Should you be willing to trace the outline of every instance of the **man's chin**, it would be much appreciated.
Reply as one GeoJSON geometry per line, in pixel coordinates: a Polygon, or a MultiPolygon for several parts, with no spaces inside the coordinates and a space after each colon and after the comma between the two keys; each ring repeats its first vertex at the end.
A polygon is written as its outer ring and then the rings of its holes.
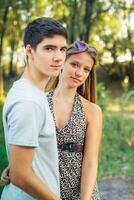
{"type": "Polygon", "coordinates": [[[56,71],[49,74],[50,77],[55,77],[59,75],[60,71],[56,71]]]}

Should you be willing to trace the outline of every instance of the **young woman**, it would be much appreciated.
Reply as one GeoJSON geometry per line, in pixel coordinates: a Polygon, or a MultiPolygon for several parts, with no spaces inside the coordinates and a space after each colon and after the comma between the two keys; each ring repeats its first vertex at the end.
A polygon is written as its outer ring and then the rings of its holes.
{"type": "Polygon", "coordinates": [[[92,200],[96,200],[100,199],[99,195],[96,189],[95,185],[97,174],[98,160],[98,156],[101,137],[102,121],[102,114],[100,108],[96,105],[95,90],[95,71],[96,55],[97,53],[95,48],[81,41],[77,41],[67,49],[67,54],[66,61],[62,72],[59,79],[59,82],[54,84],[54,90],[47,95],[50,108],[52,112],[55,123],[56,128],[58,145],[59,153],[59,164],[61,187],[61,198],[64,200],[90,200],[92,196],[92,200]]]}
{"type": "Polygon", "coordinates": [[[50,108],[52,112],[55,123],[57,135],[58,148],[59,154],[59,169],[60,173],[61,193],[61,200],[100,200],[100,196],[96,186],[96,182],[98,163],[99,145],[100,147],[102,124],[102,114],[100,108],[96,105],[95,88],[95,71],[96,55],[97,53],[95,48],[91,46],[84,42],[77,41],[67,49],[67,55],[64,67],[61,74],[59,78],[53,85],[53,91],[49,92],[47,96],[50,108]]]}

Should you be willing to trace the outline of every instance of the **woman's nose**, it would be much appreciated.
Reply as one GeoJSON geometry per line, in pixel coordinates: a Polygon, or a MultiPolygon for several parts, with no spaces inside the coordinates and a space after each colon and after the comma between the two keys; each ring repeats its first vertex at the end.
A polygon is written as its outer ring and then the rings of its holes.
{"type": "Polygon", "coordinates": [[[76,70],[75,74],[78,76],[82,76],[83,74],[83,69],[80,69],[80,68],[76,70]]]}

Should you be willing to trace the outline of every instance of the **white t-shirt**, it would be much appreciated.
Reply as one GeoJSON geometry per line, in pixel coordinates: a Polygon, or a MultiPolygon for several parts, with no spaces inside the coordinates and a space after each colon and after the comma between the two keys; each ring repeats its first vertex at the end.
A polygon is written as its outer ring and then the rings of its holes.
{"type": "MultiPolygon", "coordinates": [[[[59,171],[58,160],[57,142],[56,137],[56,132],[54,123],[45,94],[41,91],[28,80],[24,79],[20,79],[13,84],[13,86],[9,92],[6,101],[4,105],[3,114],[3,121],[5,134],[5,138],[7,151],[7,155],[9,158],[9,145],[12,144],[22,146],[28,146],[35,147],[35,154],[32,165],[33,169],[35,173],[56,195],[60,197],[59,171]]],[[[26,193],[22,190],[11,183],[4,187],[2,195],[1,200],[32,200],[36,199],[26,193]]]]}

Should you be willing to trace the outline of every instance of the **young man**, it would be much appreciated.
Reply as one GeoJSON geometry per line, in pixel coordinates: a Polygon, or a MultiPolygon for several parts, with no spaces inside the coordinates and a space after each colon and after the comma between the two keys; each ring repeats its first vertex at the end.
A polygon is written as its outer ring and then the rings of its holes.
{"type": "Polygon", "coordinates": [[[41,17],[30,23],[27,27],[25,32],[24,41],[27,59],[27,65],[21,78],[14,83],[7,97],[3,111],[3,119],[7,152],[10,164],[11,179],[11,183],[5,186],[2,195],[1,200],[32,200],[36,199],[41,200],[60,200],[59,174],[58,169],[58,156],[56,138],[55,128],[53,120],[46,97],[44,93],[44,90],[49,78],[58,75],[61,69],[65,59],[67,33],[63,26],[58,22],[53,19],[41,17]]]}

